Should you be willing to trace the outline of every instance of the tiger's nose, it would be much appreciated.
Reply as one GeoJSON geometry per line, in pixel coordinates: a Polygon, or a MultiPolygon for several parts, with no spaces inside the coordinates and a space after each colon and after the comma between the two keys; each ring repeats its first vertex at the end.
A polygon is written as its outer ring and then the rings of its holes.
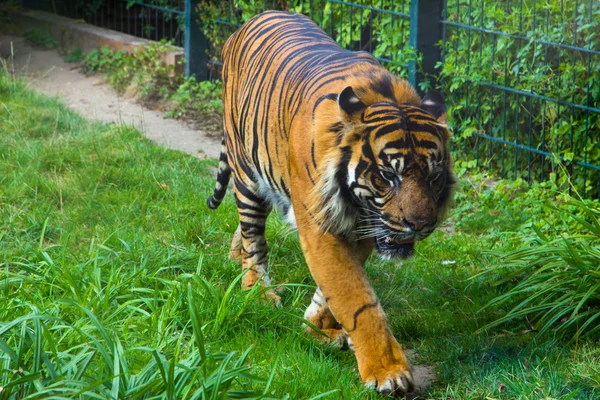
{"type": "Polygon", "coordinates": [[[432,225],[436,221],[429,221],[428,219],[410,218],[406,218],[406,216],[403,220],[404,225],[413,231],[417,232],[421,231],[424,227],[428,225],[432,225]]]}

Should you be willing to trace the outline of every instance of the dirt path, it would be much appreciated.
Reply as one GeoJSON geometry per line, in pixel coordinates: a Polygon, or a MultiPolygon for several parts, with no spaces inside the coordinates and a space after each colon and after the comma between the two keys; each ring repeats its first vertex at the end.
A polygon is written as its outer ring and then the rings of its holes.
{"type": "Polygon", "coordinates": [[[6,59],[9,70],[14,70],[15,74],[25,77],[31,82],[33,89],[47,95],[60,97],[69,107],[89,118],[111,123],[123,123],[134,126],[152,141],[172,149],[179,150],[200,158],[218,158],[220,149],[220,140],[207,135],[204,131],[194,129],[183,122],[171,119],[165,119],[162,113],[146,109],[133,100],[120,97],[112,88],[103,84],[99,76],[86,76],[71,64],[64,61],[62,56],[55,50],[45,50],[31,47],[22,37],[0,34],[0,58],[6,59]]]}

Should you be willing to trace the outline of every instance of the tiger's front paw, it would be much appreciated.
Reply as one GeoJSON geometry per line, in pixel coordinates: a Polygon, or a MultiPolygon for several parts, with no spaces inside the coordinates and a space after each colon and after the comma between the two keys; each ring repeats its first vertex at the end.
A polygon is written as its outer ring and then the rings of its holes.
{"type": "Polygon", "coordinates": [[[348,344],[348,337],[346,333],[341,329],[331,329],[323,328],[318,331],[309,326],[305,326],[305,329],[308,335],[315,337],[319,341],[323,343],[332,345],[336,347],[342,348],[348,344]]]}
{"type": "Polygon", "coordinates": [[[367,387],[377,390],[380,394],[387,395],[401,396],[414,390],[414,380],[412,374],[410,365],[406,362],[398,359],[394,363],[385,365],[384,360],[373,360],[373,363],[361,366],[359,365],[361,376],[367,387]]]}
{"type": "Polygon", "coordinates": [[[281,298],[277,293],[275,290],[269,289],[264,293],[263,297],[270,302],[273,306],[278,307],[282,307],[282,302],[281,298]]]}

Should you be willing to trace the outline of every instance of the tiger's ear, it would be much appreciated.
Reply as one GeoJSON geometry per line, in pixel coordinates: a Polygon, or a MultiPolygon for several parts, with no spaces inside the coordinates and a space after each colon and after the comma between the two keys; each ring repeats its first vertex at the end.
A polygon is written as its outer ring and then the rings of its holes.
{"type": "Polygon", "coordinates": [[[352,87],[348,86],[339,94],[338,99],[338,105],[340,109],[349,117],[351,117],[355,114],[365,109],[366,106],[353,91],[352,87]]]}
{"type": "Polygon", "coordinates": [[[441,123],[447,125],[448,121],[447,118],[447,111],[445,101],[443,97],[439,92],[435,91],[429,91],[424,97],[421,104],[420,108],[424,110],[433,115],[436,120],[441,123]]]}

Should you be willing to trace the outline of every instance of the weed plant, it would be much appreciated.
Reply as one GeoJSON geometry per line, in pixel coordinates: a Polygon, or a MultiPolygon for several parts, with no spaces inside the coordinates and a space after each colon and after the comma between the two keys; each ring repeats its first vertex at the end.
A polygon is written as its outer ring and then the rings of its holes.
{"type": "Polygon", "coordinates": [[[198,82],[193,76],[188,78],[174,73],[172,66],[166,66],[162,61],[166,52],[170,50],[170,45],[166,42],[157,42],[138,49],[133,53],[128,53],[124,51],[113,51],[107,47],[92,50],[84,59],[84,70],[88,73],[106,73],[108,83],[121,93],[131,89],[139,93],[141,99],[146,105],[165,110],[168,117],[182,119],[203,119],[203,129],[212,133],[221,134],[222,90],[220,81],[208,81],[198,82]]]}
{"type": "Polygon", "coordinates": [[[83,52],[80,47],[75,46],[77,47],[74,47],[66,53],[65,57],[65,61],[71,63],[76,63],[80,62],[84,60],[84,56],[83,52]]]}
{"type": "Polygon", "coordinates": [[[58,43],[52,36],[49,32],[45,30],[33,29],[29,29],[22,32],[24,38],[25,37],[29,43],[36,47],[39,47],[45,49],[54,49],[58,47],[58,43]]]}

